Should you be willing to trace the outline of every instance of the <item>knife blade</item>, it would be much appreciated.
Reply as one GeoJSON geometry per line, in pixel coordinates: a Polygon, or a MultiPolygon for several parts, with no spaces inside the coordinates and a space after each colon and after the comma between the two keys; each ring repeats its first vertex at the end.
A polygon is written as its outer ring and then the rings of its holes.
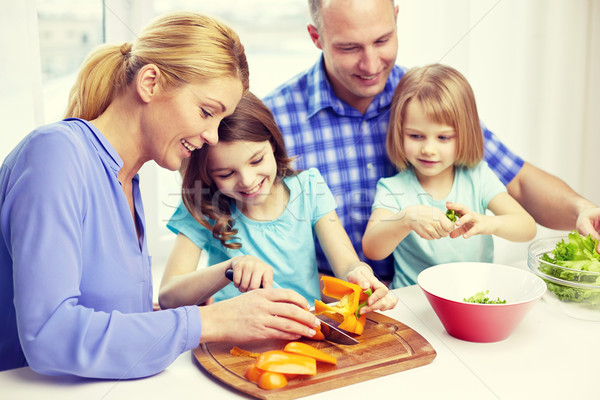
{"type": "Polygon", "coordinates": [[[321,322],[321,330],[326,340],[336,343],[346,345],[355,345],[359,343],[358,341],[346,333],[334,326],[335,321],[332,320],[322,315],[317,315],[317,317],[321,322]]]}

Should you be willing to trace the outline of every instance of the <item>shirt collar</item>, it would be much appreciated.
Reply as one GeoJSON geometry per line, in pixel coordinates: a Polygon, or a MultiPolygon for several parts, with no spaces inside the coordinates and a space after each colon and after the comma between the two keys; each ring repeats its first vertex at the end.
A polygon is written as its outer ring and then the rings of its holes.
{"type": "MultiPolygon", "coordinates": [[[[337,97],[327,76],[325,69],[323,54],[318,61],[309,71],[307,81],[308,91],[309,95],[308,102],[308,118],[310,118],[323,109],[330,108],[339,115],[352,116],[360,116],[361,114],[354,108],[350,106],[345,102],[337,97]]],[[[395,65],[390,74],[384,87],[384,90],[375,97],[365,112],[364,117],[369,118],[373,115],[377,116],[390,106],[395,88],[404,71],[401,67],[395,65]]]]}
{"type": "Polygon", "coordinates": [[[77,118],[68,118],[64,121],[78,121],[87,128],[88,134],[87,136],[105,165],[108,165],[117,174],[123,166],[123,161],[115,149],[101,132],[93,125],[88,121],[77,118]]]}

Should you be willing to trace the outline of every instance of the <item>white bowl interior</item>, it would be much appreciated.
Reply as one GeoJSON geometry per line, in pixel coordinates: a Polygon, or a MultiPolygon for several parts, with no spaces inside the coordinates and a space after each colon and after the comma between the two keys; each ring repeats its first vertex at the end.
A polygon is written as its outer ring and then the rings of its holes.
{"type": "Polygon", "coordinates": [[[472,296],[479,292],[489,290],[488,297],[494,300],[498,298],[506,300],[507,304],[523,303],[538,299],[544,294],[546,287],[544,281],[532,273],[528,271],[514,267],[499,264],[472,262],[458,262],[433,266],[424,270],[418,275],[418,284],[426,291],[439,297],[460,302],[464,299],[472,296]]]}

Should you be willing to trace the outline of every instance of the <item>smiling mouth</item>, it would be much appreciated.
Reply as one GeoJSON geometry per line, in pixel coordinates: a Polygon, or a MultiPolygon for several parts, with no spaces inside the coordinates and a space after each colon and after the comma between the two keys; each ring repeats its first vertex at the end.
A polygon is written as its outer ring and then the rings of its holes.
{"type": "Polygon", "coordinates": [[[192,145],[184,139],[181,139],[180,141],[185,148],[192,152],[197,149],[197,148],[192,145]]]}
{"type": "Polygon", "coordinates": [[[249,190],[248,191],[240,192],[243,196],[247,197],[251,197],[255,194],[262,188],[264,182],[264,178],[260,183],[249,190]]]}

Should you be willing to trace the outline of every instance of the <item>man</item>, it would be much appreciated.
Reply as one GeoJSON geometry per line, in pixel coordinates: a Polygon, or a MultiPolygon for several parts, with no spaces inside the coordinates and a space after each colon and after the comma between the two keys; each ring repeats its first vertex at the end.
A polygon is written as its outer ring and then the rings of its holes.
{"type": "MultiPolygon", "coordinates": [[[[313,24],[308,24],[308,32],[313,42],[322,52],[322,56],[314,66],[285,83],[265,97],[264,101],[272,110],[285,138],[289,155],[297,155],[296,168],[318,167],[339,202],[338,214],[358,254],[363,260],[361,241],[371,210],[376,184],[379,179],[397,173],[386,155],[385,144],[391,99],[396,86],[405,70],[395,64],[398,47],[396,21],[398,9],[391,0],[308,0],[313,24]]],[[[484,127],[485,147],[485,159],[508,189],[509,193],[542,225],[553,229],[568,230],[576,228],[582,233],[600,238],[600,208],[580,196],[561,180],[527,163],[504,146],[495,135],[484,127]]],[[[393,277],[393,264],[389,258],[380,262],[369,261],[377,276],[384,281],[393,277]]],[[[318,249],[320,272],[331,274],[325,255],[318,249]]]]}

